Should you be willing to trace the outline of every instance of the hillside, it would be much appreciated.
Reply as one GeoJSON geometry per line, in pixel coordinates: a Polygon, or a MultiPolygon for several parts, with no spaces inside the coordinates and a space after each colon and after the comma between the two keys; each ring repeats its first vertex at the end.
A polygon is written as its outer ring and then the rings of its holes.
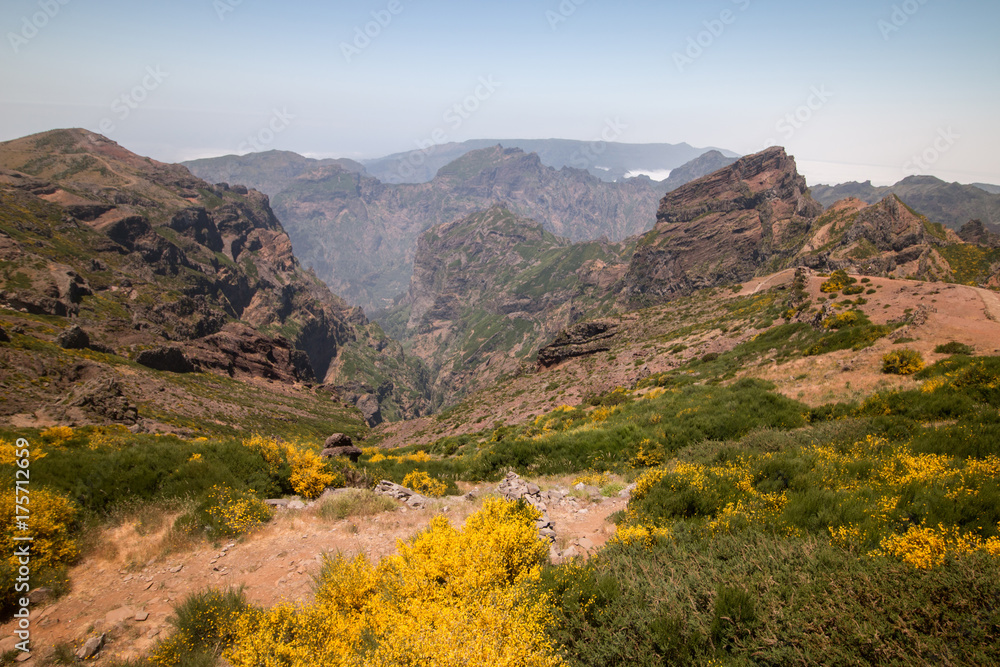
{"type": "Polygon", "coordinates": [[[250,153],[242,156],[232,155],[188,161],[183,163],[194,175],[211,183],[227,183],[233,185],[243,185],[261,192],[272,198],[286,188],[290,183],[303,174],[322,167],[335,166],[350,172],[364,173],[365,169],[360,163],[347,159],[312,159],[287,151],[271,150],[257,153],[250,153]]]}
{"type": "Polygon", "coordinates": [[[826,208],[845,198],[855,198],[869,204],[874,204],[890,195],[896,195],[909,206],[933,221],[941,223],[956,231],[969,220],[978,219],[990,226],[996,231],[1000,231],[1000,194],[975,185],[964,185],[957,183],[948,183],[932,176],[910,176],[891,186],[874,187],[869,180],[863,183],[853,182],[833,186],[823,185],[812,186],[809,193],[826,208]]]}
{"type": "Polygon", "coordinates": [[[601,241],[572,244],[547,232],[539,223],[519,217],[499,206],[432,229],[420,236],[409,291],[404,299],[384,315],[385,329],[404,341],[409,351],[424,361],[430,370],[436,396],[447,405],[460,396],[488,385],[533,363],[538,348],[569,323],[611,299],[610,287],[623,273],[626,248],[601,241]]]}
{"type": "Polygon", "coordinates": [[[100,422],[106,418],[148,429],[233,428],[219,418],[227,413],[233,379],[250,381],[245,391],[260,392],[260,381],[282,384],[275,392],[301,398],[313,413],[339,410],[332,397],[360,406],[371,424],[379,421],[382,410],[396,416],[420,414],[425,398],[414,379],[420,373],[360,310],[349,306],[297,262],[287,235],[262,194],[244,187],[212,186],[192,176],[186,169],[137,156],[103,137],[81,130],[59,130],[0,144],[0,176],[3,327],[12,335],[13,347],[6,349],[4,418],[22,423],[61,421],[100,422]],[[212,404],[196,407],[199,382],[212,394],[212,404]],[[173,386],[170,402],[153,400],[167,386],[173,386]],[[367,359],[346,372],[345,359],[367,359]],[[80,395],[63,396],[69,385],[80,395]]]}

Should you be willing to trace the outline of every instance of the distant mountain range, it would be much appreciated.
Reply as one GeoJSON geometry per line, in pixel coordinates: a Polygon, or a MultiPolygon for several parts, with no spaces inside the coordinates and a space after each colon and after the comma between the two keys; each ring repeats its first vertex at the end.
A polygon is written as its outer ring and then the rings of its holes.
{"type": "MultiPolygon", "coordinates": [[[[370,168],[351,161],[312,160],[292,153],[273,151],[264,153],[208,159],[185,163],[195,174],[209,181],[250,184],[271,195],[274,209],[291,236],[297,255],[340,295],[371,313],[387,307],[408,288],[418,236],[429,227],[454,221],[499,203],[518,215],[536,220],[548,231],[575,242],[605,238],[614,242],[650,229],[655,219],[656,202],[666,192],[733,162],[720,151],[709,151],[678,167],[663,184],[643,176],[612,182],[600,180],[584,169],[547,166],[539,154],[495,145],[469,151],[463,143],[461,155],[438,169],[433,179],[423,183],[390,184],[370,175],[370,168]]],[[[566,150],[580,142],[544,142],[550,149],[567,143],[566,150]]]]}
{"type": "Polygon", "coordinates": [[[1000,231],[1000,187],[983,184],[967,185],[946,182],[933,176],[910,176],[891,186],[873,186],[871,182],[849,182],[834,186],[818,185],[810,187],[811,195],[826,207],[848,197],[854,197],[871,205],[894,193],[912,207],[935,222],[939,222],[953,229],[958,229],[971,220],[978,219],[995,231],[1000,231]]]}
{"type": "Polygon", "coordinates": [[[362,161],[369,174],[386,183],[420,183],[432,180],[439,169],[471,151],[498,145],[508,148],[517,148],[527,153],[537,153],[543,165],[559,170],[564,167],[586,170],[598,179],[608,182],[618,181],[638,172],[665,172],[677,168],[709,151],[716,151],[725,157],[736,158],[738,154],[725,150],[713,148],[695,148],[686,143],[674,144],[630,144],[599,140],[591,142],[559,139],[532,140],[528,139],[479,139],[456,143],[439,144],[426,149],[398,153],[381,158],[362,161]]]}

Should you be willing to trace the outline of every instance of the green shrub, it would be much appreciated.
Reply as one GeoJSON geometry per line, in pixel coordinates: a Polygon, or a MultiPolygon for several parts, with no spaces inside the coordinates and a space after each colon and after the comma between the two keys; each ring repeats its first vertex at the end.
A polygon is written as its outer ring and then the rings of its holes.
{"type": "Polygon", "coordinates": [[[369,490],[352,489],[322,500],[318,506],[318,513],[320,517],[330,521],[337,521],[353,517],[364,517],[395,510],[397,506],[396,502],[387,496],[381,495],[369,490]]]}
{"type": "Polygon", "coordinates": [[[974,348],[968,345],[954,341],[948,343],[936,346],[933,352],[940,354],[947,354],[951,355],[958,354],[970,356],[974,354],[974,348]]]}
{"type": "Polygon", "coordinates": [[[210,538],[239,536],[272,519],[272,510],[252,491],[241,491],[226,487],[219,486],[211,488],[201,502],[193,511],[180,517],[176,527],[192,534],[205,534],[210,538]]]}

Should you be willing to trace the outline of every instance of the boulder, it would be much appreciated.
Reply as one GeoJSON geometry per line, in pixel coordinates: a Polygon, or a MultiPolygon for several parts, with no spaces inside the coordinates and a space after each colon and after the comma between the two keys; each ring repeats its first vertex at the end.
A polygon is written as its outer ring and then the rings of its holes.
{"type": "Polygon", "coordinates": [[[105,634],[100,634],[102,635],[90,637],[76,653],[76,657],[81,660],[86,660],[92,658],[98,654],[103,647],[105,638],[105,634]]]}
{"type": "Polygon", "coordinates": [[[350,436],[342,433],[334,433],[327,438],[324,444],[324,448],[332,448],[337,447],[352,446],[353,442],[350,436]]]}
{"type": "Polygon", "coordinates": [[[375,487],[374,491],[379,494],[388,496],[401,501],[410,507],[417,509],[423,508],[426,504],[427,500],[424,496],[418,494],[412,490],[387,480],[383,480],[375,487]]]}
{"type": "Polygon", "coordinates": [[[136,363],[157,370],[175,373],[188,373],[194,371],[193,365],[179,348],[173,347],[161,347],[153,349],[144,350],[135,356],[136,363]]]}
{"type": "Polygon", "coordinates": [[[90,344],[89,336],[82,328],[77,325],[73,325],[59,334],[56,341],[59,346],[64,349],[86,349],[90,344]]]}
{"type": "Polygon", "coordinates": [[[325,458],[348,457],[352,463],[357,462],[363,450],[355,446],[351,445],[349,446],[328,447],[321,451],[321,457],[325,458]]]}
{"type": "Polygon", "coordinates": [[[0,328],[0,342],[10,342],[10,338],[6,331],[1,327],[0,328]]]}
{"type": "Polygon", "coordinates": [[[608,321],[594,321],[577,324],[559,333],[552,343],[540,349],[537,356],[538,362],[542,367],[549,367],[570,358],[585,356],[604,351],[610,351],[613,340],[619,330],[619,324],[608,321]]]}

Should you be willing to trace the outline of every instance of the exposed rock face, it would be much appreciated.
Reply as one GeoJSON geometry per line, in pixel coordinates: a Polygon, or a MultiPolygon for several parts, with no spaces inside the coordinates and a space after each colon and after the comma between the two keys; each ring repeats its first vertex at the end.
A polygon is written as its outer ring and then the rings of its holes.
{"type": "Polygon", "coordinates": [[[559,333],[553,342],[538,351],[538,362],[543,367],[548,367],[570,358],[585,356],[599,352],[610,350],[612,342],[618,331],[618,324],[608,321],[588,321],[573,326],[559,333]]]}
{"type": "Polygon", "coordinates": [[[178,347],[160,347],[154,349],[144,350],[135,356],[136,363],[157,370],[175,373],[187,373],[192,372],[194,368],[190,361],[178,347]]]}
{"type": "Polygon", "coordinates": [[[321,457],[326,458],[334,458],[345,457],[349,459],[352,463],[356,463],[363,452],[360,448],[351,445],[343,446],[328,447],[322,450],[321,457]]]}
{"type": "Polygon", "coordinates": [[[966,242],[993,248],[1000,248],[1000,234],[993,232],[981,220],[971,220],[962,226],[958,233],[961,239],[966,242]]]}
{"type": "Polygon", "coordinates": [[[348,447],[353,446],[353,442],[350,436],[342,433],[336,433],[329,436],[324,443],[324,448],[343,447],[348,447]]]}
{"type": "Polygon", "coordinates": [[[801,250],[797,261],[813,269],[828,271],[842,268],[869,275],[887,275],[909,276],[935,280],[951,279],[950,264],[941,250],[962,242],[958,235],[941,225],[934,225],[908,207],[896,195],[890,195],[876,205],[868,206],[858,199],[848,199],[834,205],[814,223],[811,235],[801,250]]]}
{"type": "Polygon", "coordinates": [[[796,171],[794,160],[780,148],[772,148],[760,153],[742,158],[729,167],[687,184],[669,194],[661,201],[655,228],[641,240],[625,277],[625,298],[633,304],[651,303],[687,294],[698,288],[742,281],[751,277],[763,266],[791,255],[798,247],[821,208],[808,194],[805,181],[796,171]]]}
{"type": "Polygon", "coordinates": [[[121,383],[113,379],[102,377],[84,383],[75,389],[63,403],[67,408],[80,408],[94,416],[99,421],[127,424],[135,424],[139,417],[138,410],[125,395],[121,383]]]}
{"type": "Polygon", "coordinates": [[[1,326],[0,328],[0,342],[10,342],[11,340],[7,332],[1,326]]]}
{"type": "MultiPolygon", "coordinates": [[[[0,144],[0,285],[0,307],[31,314],[73,318],[94,339],[115,341],[117,349],[142,349],[138,360],[149,367],[178,372],[200,370],[293,383],[308,381],[380,383],[388,378],[406,400],[405,408],[388,395],[392,417],[414,416],[427,410],[424,390],[411,381],[416,376],[398,344],[391,341],[357,309],[339,299],[311,272],[303,269],[293,254],[291,241],[271,209],[268,197],[254,190],[208,185],[180,166],[163,164],[135,155],[103,137],[83,130],[58,130],[0,144]]],[[[69,346],[112,350],[86,342],[76,332],[69,346]]],[[[52,400],[38,394],[39,409],[52,400]]]]}
{"type": "Polygon", "coordinates": [[[73,325],[59,334],[56,341],[59,346],[65,349],[86,349],[90,344],[90,339],[88,334],[81,328],[77,325],[73,325]]]}

